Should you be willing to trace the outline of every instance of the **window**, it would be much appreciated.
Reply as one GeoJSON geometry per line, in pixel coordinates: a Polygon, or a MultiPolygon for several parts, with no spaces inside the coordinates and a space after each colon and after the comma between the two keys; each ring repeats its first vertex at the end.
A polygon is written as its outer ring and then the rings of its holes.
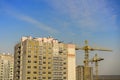
{"type": "Polygon", "coordinates": [[[31,63],[30,59],[29,61],[28,59],[28,63],[31,63]]]}
{"type": "Polygon", "coordinates": [[[43,57],[43,59],[46,59],[46,57],[43,57]]]}
{"type": "Polygon", "coordinates": [[[27,66],[27,68],[31,68],[31,66],[27,66]]]}
{"type": "Polygon", "coordinates": [[[51,67],[48,67],[48,69],[51,69],[51,67]]]}
{"type": "Polygon", "coordinates": [[[65,79],[66,79],[66,77],[62,77],[65,79]]]}
{"type": "Polygon", "coordinates": [[[32,67],[35,68],[37,68],[37,66],[32,67]]]}
{"type": "Polygon", "coordinates": [[[33,79],[38,79],[35,77],[33,77],[33,79]]]}
{"type": "Polygon", "coordinates": [[[46,67],[43,67],[43,69],[46,69],[46,67]]]}
{"type": "Polygon", "coordinates": [[[48,72],[48,74],[51,74],[51,72],[48,72]]]}
{"type": "Polygon", "coordinates": [[[31,58],[31,55],[28,55],[28,58],[31,58]]]}
{"type": "Polygon", "coordinates": [[[48,79],[51,79],[51,77],[48,77],[48,79]]]}
{"type": "Polygon", "coordinates": [[[36,54],[34,57],[35,58],[37,58],[36,54]]]}
{"type": "Polygon", "coordinates": [[[38,73],[34,71],[33,73],[36,74],[38,73]]]}
{"type": "Polygon", "coordinates": [[[62,73],[65,74],[66,74],[66,72],[62,73]]]}
{"type": "Polygon", "coordinates": [[[48,62],[48,64],[51,64],[51,62],[48,62]]]}
{"type": "Polygon", "coordinates": [[[46,74],[46,72],[43,72],[43,74],[46,74]]]}
{"type": "Polygon", "coordinates": [[[32,72],[28,71],[27,74],[30,74],[32,72]]]}
{"type": "Polygon", "coordinates": [[[63,68],[66,69],[66,67],[63,68]]]}
{"type": "Polygon", "coordinates": [[[64,62],[63,64],[65,65],[67,63],[64,62]]]}
{"type": "Polygon", "coordinates": [[[41,77],[44,79],[46,79],[46,77],[41,77]]]}
{"type": "Polygon", "coordinates": [[[43,62],[43,64],[46,64],[46,62],[43,62]]]}
{"type": "Polygon", "coordinates": [[[30,79],[30,77],[27,77],[27,79],[30,79]]]}
{"type": "Polygon", "coordinates": [[[37,63],[37,61],[34,61],[34,63],[37,63]]]}

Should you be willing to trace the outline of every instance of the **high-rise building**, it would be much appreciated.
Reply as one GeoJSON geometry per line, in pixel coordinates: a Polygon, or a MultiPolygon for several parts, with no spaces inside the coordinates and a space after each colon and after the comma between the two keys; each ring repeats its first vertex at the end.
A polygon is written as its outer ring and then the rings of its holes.
{"type": "Polygon", "coordinates": [[[67,44],[60,42],[59,41],[55,39],[50,37],[46,38],[38,38],[26,37],[22,37],[20,42],[19,43],[15,45],[14,64],[14,80],[76,80],[75,63],[75,45],[73,44],[67,44]]]}
{"type": "MultiPolygon", "coordinates": [[[[85,67],[81,65],[80,65],[76,67],[76,80],[86,80],[86,78],[84,77],[86,77],[84,73],[85,73],[84,70],[85,72],[85,67]]],[[[93,80],[93,68],[91,67],[87,67],[89,76],[88,75],[89,79],[88,77],[89,80],[93,80]]]]}
{"type": "Polygon", "coordinates": [[[0,54],[0,80],[13,80],[13,71],[14,61],[14,57],[12,55],[8,54],[0,54]]]}

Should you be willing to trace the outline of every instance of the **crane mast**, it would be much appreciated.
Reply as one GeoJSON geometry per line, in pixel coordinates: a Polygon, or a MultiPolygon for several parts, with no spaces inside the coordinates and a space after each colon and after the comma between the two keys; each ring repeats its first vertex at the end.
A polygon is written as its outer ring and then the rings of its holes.
{"type": "Polygon", "coordinates": [[[96,71],[95,69],[96,77],[95,75],[96,79],[97,80],[98,80],[98,62],[104,60],[104,58],[98,57],[98,55],[96,53],[95,55],[91,61],[91,62],[95,62],[95,67],[96,71]]]}
{"type": "Polygon", "coordinates": [[[89,49],[88,42],[89,41],[85,40],[85,45],[83,49],[84,49],[85,53],[84,62],[84,67],[85,65],[84,69],[84,73],[85,77],[84,76],[85,80],[89,80],[90,74],[88,70],[89,68],[89,49]]]}

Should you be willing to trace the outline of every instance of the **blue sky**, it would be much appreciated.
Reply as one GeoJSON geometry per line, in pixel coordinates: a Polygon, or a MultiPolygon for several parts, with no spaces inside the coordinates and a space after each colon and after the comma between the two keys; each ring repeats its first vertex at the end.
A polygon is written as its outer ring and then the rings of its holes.
{"type": "MultiPolygon", "coordinates": [[[[120,28],[119,30],[120,20],[120,9],[119,11],[120,5],[119,6],[120,2],[119,0],[0,0],[0,38],[1,36],[0,43],[0,52],[3,53],[3,52],[8,53],[14,53],[14,46],[20,39],[23,36],[44,37],[51,36],[65,42],[70,42],[80,45],[78,46],[83,46],[84,44],[84,40],[89,40],[89,44],[94,47],[98,47],[111,49],[114,51],[112,52],[91,52],[91,56],[94,56],[95,53],[99,53],[99,57],[100,56],[106,59],[100,63],[100,74],[116,74],[114,75],[120,74],[119,67],[120,67],[119,58],[120,55],[119,50],[120,46],[118,45],[119,43],[119,34],[120,28]]],[[[77,53],[77,64],[82,64],[82,61],[84,53],[80,51],[78,52],[77,53]]]]}

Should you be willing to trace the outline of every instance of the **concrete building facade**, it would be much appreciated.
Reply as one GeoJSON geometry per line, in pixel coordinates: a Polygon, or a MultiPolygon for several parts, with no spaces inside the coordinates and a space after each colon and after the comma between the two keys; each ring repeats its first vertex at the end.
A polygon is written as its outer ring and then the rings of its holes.
{"type": "Polygon", "coordinates": [[[46,38],[38,38],[26,37],[22,37],[20,42],[19,43],[15,45],[14,64],[14,80],[76,80],[75,63],[75,45],[73,44],[67,44],[60,42],[59,41],[55,39],[50,37],[46,38]]]}
{"type": "Polygon", "coordinates": [[[13,69],[14,67],[13,68],[14,64],[14,57],[12,55],[8,54],[0,54],[0,80],[13,80],[13,69]]]}

